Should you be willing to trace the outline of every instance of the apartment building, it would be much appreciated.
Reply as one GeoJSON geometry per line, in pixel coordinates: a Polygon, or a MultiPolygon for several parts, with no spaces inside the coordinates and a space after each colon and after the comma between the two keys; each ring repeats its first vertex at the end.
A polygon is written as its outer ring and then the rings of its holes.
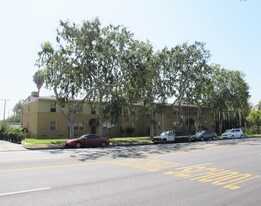
{"type": "MultiPolygon", "coordinates": [[[[58,109],[56,105],[56,101],[55,97],[39,97],[38,92],[33,92],[24,102],[22,106],[22,115],[21,126],[28,131],[28,136],[34,138],[69,138],[69,128],[66,119],[58,109]]],[[[128,118],[126,118],[122,115],[119,116],[117,122],[113,123],[109,120],[105,120],[103,126],[103,135],[112,136],[142,136],[149,135],[149,133],[151,122],[148,112],[143,108],[142,104],[136,104],[128,114],[128,118]]],[[[77,113],[74,118],[74,129],[75,137],[77,137],[87,133],[97,133],[98,131],[97,121],[99,116],[98,108],[87,103],[85,103],[77,108],[77,113]]],[[[201,110],[199,115],[197,107],[193,105],[182,105],[184,116],[184,121],[183,130],[195,132],[197,128],[201,129],[205,128],[209,129],[213,129],[213,116],[209,110],[205,108],[201,110]]],[[[166,130],[174,130],[179,131],[181,127],[178,112],[175,112],[171,104],[166,104],[163,110],[154,114],[154,133],[157,135],[166,130]]],[[[77,100],[70,100],[63,109],[68,111],[70,105],[77,103],[77,100]]]]}

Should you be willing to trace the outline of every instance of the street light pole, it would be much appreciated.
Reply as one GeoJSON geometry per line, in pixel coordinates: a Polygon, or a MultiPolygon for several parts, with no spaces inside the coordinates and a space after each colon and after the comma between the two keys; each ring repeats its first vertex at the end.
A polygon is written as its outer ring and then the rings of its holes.
{"type": "Polygon", "coordinates": [[[0,99],[0,100],[4,101],[4,108],[3,121],[5,121],[5,117],[6,105],[6,101],[11,101],[7,99],[0,99]]]}

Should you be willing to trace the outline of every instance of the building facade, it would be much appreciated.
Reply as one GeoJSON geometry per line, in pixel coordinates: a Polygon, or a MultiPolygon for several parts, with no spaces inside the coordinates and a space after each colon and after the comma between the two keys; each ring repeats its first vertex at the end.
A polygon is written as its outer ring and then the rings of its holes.
{"type": "MultiPolygon", "coordinates": [[[[21,125],[28,133],[28,137],[37,138],[69,138],[69,128],[66,119],[56,107],[56,99],[53,97],[39,97],[37,93],[32,93],[24,102],[22,106],[22,114],[21,125]]],[[[200,111],[200,115],[197,107],[192,105],[183,105],[182,108],[184,115],[184,124],[180,126],[179,116],[178,112],[173,111],[172,105],[166,104],[163,110],[154,114],[153,122],[154,128],[154,134],[157,135],[163,131],[170,130],[180,131],[182,129],[191,133],[201,129],[214,129],[213,116],[209,110],[205,108],[200,111]]],[[[119,116],[116,123],[113,123],[109,120],[105,120],[103,124],[103,135],[115,137],[118,136],[144,136],[149,135],[151,121],[148,114],[141,104],[136,104],[128,114],[128,118],[126,118],[122,115],[119,116]]],[[[77,113],[74,118],[74,131],[75,137],[77,137],[87,133],[98,133],[98,127],[96,123],[99,117],[98,108],[86,103],[78,107],[77,113]]],[[[64,108],[65,111],[69,109],[70,104],[74,104],[78,101],[74,100],[75,101],[69,101],[64,108]]]]}

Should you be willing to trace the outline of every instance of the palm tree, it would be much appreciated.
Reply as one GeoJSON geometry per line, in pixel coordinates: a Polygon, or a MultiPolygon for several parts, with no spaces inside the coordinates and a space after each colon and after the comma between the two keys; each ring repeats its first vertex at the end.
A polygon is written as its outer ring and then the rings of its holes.
{"type": "Polygon", "coordinates": [[[38,90],[38,95],[40,92],[40,90],[44,83],[44,74],[42,70],[38,70],[33,76],[33,80],[36,85],[38,90]]]}

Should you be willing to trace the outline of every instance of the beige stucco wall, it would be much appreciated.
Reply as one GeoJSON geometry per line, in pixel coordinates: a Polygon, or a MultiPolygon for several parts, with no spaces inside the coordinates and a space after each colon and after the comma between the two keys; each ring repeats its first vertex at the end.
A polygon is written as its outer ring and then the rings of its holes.
{"type": "MultiPolygon", "coordinates": [[[[64,116],[57,109],[56,112],[50,112],[51,104],[56,100],[45,98],[36,98],[32,100],[24,103],[22,109],[22,127],[28,128],[31,137],[38,138],[67,138],[69,135],[68,125],[64,116]],[[56,121],[56,130],[51,132],[50,128],[50,121],[56,121]]],[[[115,128],[110,128],[104,129],[103,135],[114,136],[125,136],[127,128],[135,127],[135,132],[131,135],[137,136],[144,135],[148,135],[150,124],[148,116],[144,111],[141,105],[136,105],[134,108],[135,113],[129,113],[127,120],[122,116],[119,117],[115,128]]],[[[179,120],[178,115],[173,112],[171,105],[165,107],[164,112],[155,114],[155,121],[157,122],[157,126],[155,126],[155,134],[157,135],[166,130],[173,130],[175,123],[177,124],[179,120]]],[[[98,111],[96,108],[96,114],[91,114],[91,107],[87,104],[82,105],[82,112],[74,116],[74,122],[84,122],[84,130],[79,131],[75,130],[75,137],[92,132],[91,127],[89,123],[91,119],[98,119],[98,111]]],[[[184,121],[188,123],[188,119],[193,122],[197,121],[196,106],[184,106],[183,110],[185,117],[184,121]]],[[[210,110],[204,108],[200,122],[204,128],[212,129],[212,118],[210,110]]],[[[193,129],[192,125],[185,124],[185,129],[193,129]]],[[[68,110],[68,105],[63,109],[68,110]]],[[[105,122],[110,122],[110,120],[105,120],[105,122]]],[[[98,128],[96,128],[96,132],[98,132],[98,128]]]]}

